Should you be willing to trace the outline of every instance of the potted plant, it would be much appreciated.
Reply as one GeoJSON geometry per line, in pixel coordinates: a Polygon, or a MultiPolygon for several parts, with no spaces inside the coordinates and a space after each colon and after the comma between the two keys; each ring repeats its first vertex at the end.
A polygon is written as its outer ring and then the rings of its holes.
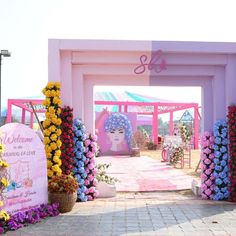
{"type": "Polygon", "coordinates": [[[59,210],[62,214],[63,213],[71,211],[77,199],[77,194],[78,184],[74,177],[70,175],[67,175],[63,174],[59,176],[54,176],[50,179],[48,183],[49,199],[51,203],[59,203],[59,210]]]}
{"type": "Polygon", "coordinates": [[[99,193],[99,197],[103,198],[104,197],[112,197],[116,196],[116,188],[115,183],[118,182],[118,179],[114,177],[109,176],[106,172],[106,170],[111,166],[110,162],[109,164],[104,163],[106,164],[98,164],[96,165],[97,173],[96,178],[98,182],[97,186],[96,187],[99,193]]]}

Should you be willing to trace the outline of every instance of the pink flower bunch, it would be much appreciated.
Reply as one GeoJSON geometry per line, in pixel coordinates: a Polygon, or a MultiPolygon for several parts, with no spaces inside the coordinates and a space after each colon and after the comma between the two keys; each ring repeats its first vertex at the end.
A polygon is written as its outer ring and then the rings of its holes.
{"type": "Polygon", "coordinates": [[[215,178],[213,174],[215,166],[214,161],[213,163],[214,157],[214,136],[209,132],[205,132],[201,139],[201,149],[202,147],[201,154],[201,191],[202,199],[213,199],[214,193],[215,182],[215,178]]]}
{"type": "Polygon", "coordinates": [[[85,171],[87,175],[86,179],[85,179],[84,183],[87,188],[85,192],[86,195],[88,199],[88,201],[94,200],[94,198],[98,196],[98,192],[96,189],[97,181],[95,178],[97,172],[95,168],[95,155],[97,151],[97,143],[96,145],[97,136],[95,135],[89,134],[86,140],[84,141],[85,151],[84,155],[86,156],[85,167],[85,171]]]}

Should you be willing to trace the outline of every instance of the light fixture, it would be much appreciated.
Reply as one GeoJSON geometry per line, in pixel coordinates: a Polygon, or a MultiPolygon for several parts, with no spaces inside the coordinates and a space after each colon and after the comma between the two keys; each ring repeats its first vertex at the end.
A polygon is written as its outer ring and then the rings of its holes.
{"type": "Polygon", "coordinates": [[[1,64],[2,56],[5,57],[10,57],[11,55],[11,53],[7,50],[1,50],[0,53],[0,125],[2,125],[1,109],[1,94],[2,96],[1,87],[1,64]]]}

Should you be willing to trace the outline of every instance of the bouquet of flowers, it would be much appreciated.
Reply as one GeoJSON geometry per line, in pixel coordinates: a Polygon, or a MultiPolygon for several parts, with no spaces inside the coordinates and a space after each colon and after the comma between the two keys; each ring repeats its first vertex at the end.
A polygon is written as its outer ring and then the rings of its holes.
{"type": "Polygon", "coordinates": [[[169,152],[170,150],[170,158],[169,160],[170,164],[176,165],[180,159],[184,156],[184,151],[182,147],[175,145],[173,146],[171,146],[169,152]]]}
{"type": "Polygon", "coordinates": [[[51,193],[66,193],[70,194],[76,192],[78,188],[78,184],[74,177],[70,175],[65,175],[63,174],[59,176],[54,176],[49,180],[48,185],[48,191],[51,193]]]}

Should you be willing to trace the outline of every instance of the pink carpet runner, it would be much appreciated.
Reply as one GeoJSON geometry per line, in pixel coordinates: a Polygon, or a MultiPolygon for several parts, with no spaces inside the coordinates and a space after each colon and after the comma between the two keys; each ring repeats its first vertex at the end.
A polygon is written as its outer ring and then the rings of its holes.
{"type": "Polygon", "coordinates": [[[187,175],[182,171],[171,166],[156,160],[144,156],[142,157],[116,156],[103,156],[96,159],[97,163],[112,163],[107,172],[111,176],[118,178],[121,181],[116,183],[117,191],[122,192],[133,192],[140,191],[138,192],[155,191],[167,191],[191,189],[191,185],[193,177],[187,175]]]}

